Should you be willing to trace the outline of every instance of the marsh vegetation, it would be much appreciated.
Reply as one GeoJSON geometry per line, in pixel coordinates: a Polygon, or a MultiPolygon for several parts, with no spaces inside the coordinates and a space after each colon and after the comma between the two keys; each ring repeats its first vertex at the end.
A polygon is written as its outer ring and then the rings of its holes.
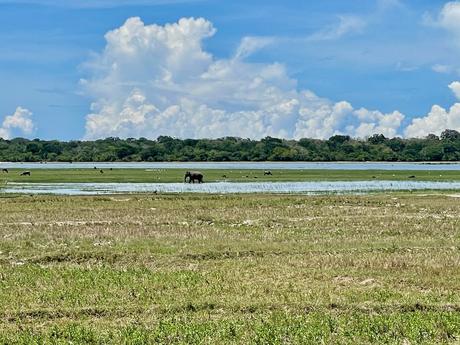
{"type": "MultiPolygon", "coordinates": [[[[295,169],[276,169],[270,170],[273,175],[265,175],[264,170],[258,169],[200,169],[204,175],[204,182],[219,182],[223,181],[234,182],[288,182],[311,181],[355,181],[378,180],[401,181],[413,180],[424,181],[460,181],[460,170],[381,170],[377,169],[369,170],[345,170],[311,169],[307,170],[295,169]]],[[[186,169],[122,169],[116,168],[110,169],[104,168],[102,175],[99,168],[83,169],[29,169],[32,176],[19,176],[25,169],[9,169],[9,173],[0,175],[0,180],[11,182],[54,183],[151,183],[164,183],[183,182],[186,169]]]]}

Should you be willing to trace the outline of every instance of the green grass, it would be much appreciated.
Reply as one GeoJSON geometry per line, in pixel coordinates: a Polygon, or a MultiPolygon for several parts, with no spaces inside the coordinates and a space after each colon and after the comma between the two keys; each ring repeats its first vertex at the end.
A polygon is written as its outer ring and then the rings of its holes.
{"type": "MultiPolygon", "coordinates": [[[[326,180],[335,181],[372,180],[408,180],[410,176],[415,176],[414,180],[429,181],[460,181],[460,171],[395,171],[373,170],[364,171],[348,170],[272,170],[274,176],[264,176],[263,170],[202,170],[205,182],[221,181],[226,180],[232,182],[277,181],[313,181],[326,180]]],[[[111,170],[105,169],[102,175],[99,170],[89,169],[36,169],[31,171],[33,176],[19,176],[22,170],[11,170],[9,174],[0,175],[2,179],[11,182],[45,182],[49,183],[58,182],[130,182],[134,183],[143,182],[183,182],[184,169],[117,169],[111,170]]]]}
{"type": "Polygon", "coordinates": [[[104,344],[111,343],[148,344],[152,343],[309,344],[424,344],[457,343],[460,339],[460,236],[458,199],[446,194],[393,193],[361,196],[201,195],[133,195],[77,197],[36,196],[0,197],[0,344],[104,344]]]}

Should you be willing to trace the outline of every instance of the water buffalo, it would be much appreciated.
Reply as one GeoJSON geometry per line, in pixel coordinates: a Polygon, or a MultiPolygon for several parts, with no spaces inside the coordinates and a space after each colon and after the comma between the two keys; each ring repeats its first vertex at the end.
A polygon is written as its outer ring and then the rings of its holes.
{"type": "Polygon", "coordinates": [[[196,180],[198,183],[202,183],[203,181],[203,175],[201,172],[197,171],[188,171],[185,173],[184,182],[187,182],[187,178],[189,179],[188,182],[191,183],[195,183],[196,180]]]}
{"type": "Polygon", "coordinates": [[[29,171],[24,171],[19,175],[22,176],[31,176],[31,172],[29,171]]]}
{"type": "Polygon", "coordinates": [[[9,173],[8,169],[4,168],[2,169],[2,173],[9,173]]]}

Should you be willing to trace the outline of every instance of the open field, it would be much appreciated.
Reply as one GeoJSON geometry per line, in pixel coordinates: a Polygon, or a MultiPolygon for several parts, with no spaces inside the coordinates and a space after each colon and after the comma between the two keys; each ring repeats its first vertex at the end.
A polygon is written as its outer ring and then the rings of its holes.
{"type": "MultiPolygon", "coordinates": [[[[425,181],[460,181],[460,171],[408,171],[398,170],[394,171],[384,170],[272,170],[273,176],[264,176],[263,170],[202,170],[205,177],[205,182],[225,181],[236,182],[272,181],[320,181],[324,180],[335,181],[378,180],[408,180],[410,175],[416,177],[412,180],[425,181]]],[[[19,176],[22,170],[13,169],[8,173],[0,174],[0,181],[19,182],[41,182],[45,183],[72,182],[129,182],[133,183],[146,182],[182,182],[185,169],[116,169],[112,170],[104,169],[104,173],[100,173],[99,169],[39,169],[31,170],[32,176],[19,176]]]]}
{"type": "Polygon", "coordinates": [[[392,344],[424,344],[457,343],[460,339],[460,205],[458,197],[440,194],[394,193],[361,196],[185,195],[127,195],[96,197],[0,196],[0,343],[100,343],[157,343],[316,344],[320,343],[353,344],[385,343],[392,344]]]}

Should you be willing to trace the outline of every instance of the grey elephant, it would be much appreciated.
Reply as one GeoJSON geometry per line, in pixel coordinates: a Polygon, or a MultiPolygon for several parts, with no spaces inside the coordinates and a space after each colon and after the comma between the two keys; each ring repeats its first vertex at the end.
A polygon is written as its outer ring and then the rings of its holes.
{"type": "Polygon", "coordinates": [[[201,172],[197,171],[188,171],[185,173],[184,182],[187,182],[187,177],[189,183],[194,183],[197,181],[198,183],[202,183],[203,181],[203,175],[201,172]]]}

